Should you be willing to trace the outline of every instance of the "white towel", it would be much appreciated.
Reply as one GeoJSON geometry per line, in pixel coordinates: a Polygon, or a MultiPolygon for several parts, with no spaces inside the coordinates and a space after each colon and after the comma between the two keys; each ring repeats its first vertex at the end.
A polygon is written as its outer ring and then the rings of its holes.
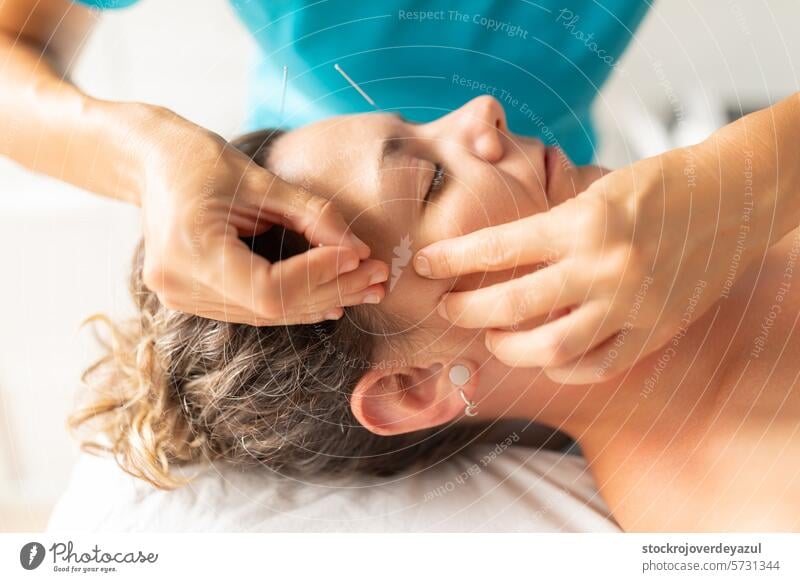
{"type": "Polygon", "coordinates": [[[158,490],[122,472],[113,461],[84,454],[76,465],[67,489],[58,502],[48,524],[48,532],[104,531],[109,532],[289,532],[306,531],[361,532],[485,532],[620,531],[598,494],[584,460],[579,456],[515,446],[499,452],[490,445],[475,447],[424,472],[385,478],[358,477],[301,482],[272,474],[264,470],[242,470],[223,463],[183,469],[181,474],[196,473],[197,478],[184,488],[168,492],[158,490]]]}

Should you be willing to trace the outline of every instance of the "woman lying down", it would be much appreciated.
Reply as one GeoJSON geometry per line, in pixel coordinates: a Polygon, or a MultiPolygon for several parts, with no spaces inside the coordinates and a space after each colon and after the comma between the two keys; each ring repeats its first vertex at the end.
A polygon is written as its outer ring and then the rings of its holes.
{"type": "MultiPolygon", "coordinates": [[[[763,264],[742,276],[727,298],[627,374],[592,386],[559,385],[536,369],[512,369],[500,363],[486,350],[481,332],[455,327],[439,317],[435,308],[444,291],[476,289],[523,273],[509,271],[444,281],[419,278],[408,263],[414,248],[565,204],[603,173],[598,167],[574,167],[556,150],[507,132],[501,105],[484,96],[429,124],[417,125],[384,113],[332,118],[276,137],[265,131],[239,140],[237,147],[284,179],[331,198],[376,257],[393,266],[389,283],[367,289],[384,300],[375,305],[341,291],[346,315],[323,323],[269,328],[224,323],[168,310],[142,285],[142,248],[137,251],[131,280],[138,320],[115,328],[108,355],[86,372],[93,399],[72,417],[72,426],[89,425],[100,434],[84,445],[90,450],[111,452],[123,469],[164,489],[182,485],[170,470],[177,465],[213,459],[266,467],[293,476],[352,473],[386,474],[435,463],[471,444],[488,424],[508,419],[528,419],[562,431],[576,440],[615,519],[627,530],[791,530],[800,528],[800,393],[788,365],[800,355],[791,317],[775,318],[757,359],[747,358],[783,277],[787,259],[800,245],[798,230],[773,247],[763,264]]],[[[275,227],[251,242],[256,250],[274,261],[304,249],[298,237],[275,227]]],[[[783,313],[798,313],[800,295],[793,286],[781,301],[783,313]]]]}

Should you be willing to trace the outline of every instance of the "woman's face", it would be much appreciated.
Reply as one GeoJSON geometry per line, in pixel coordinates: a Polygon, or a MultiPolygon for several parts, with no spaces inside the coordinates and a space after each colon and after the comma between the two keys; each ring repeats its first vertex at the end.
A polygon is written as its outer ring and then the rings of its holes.
{"type": "Polygon", "coordinates": [[[545,148],[540,140],[509,134],[502,105],[486,95],[473,100],[457,110],[428,124],[413,124],[395,115],[380,113],[337,117],[294,130],[276,141],[270,153],[269,167],[284,179],[332,200],[356,234],[372,247],[372,257],[385,261],[390,267],[390,278],[380,308],[411,326],[446,330],[450,325],[437,314],[436,307],[442,294],[452,289],[461,290],[472,289],[519,275],[521,271],[474,275],[453,280],[435,281],[416,276],[411,261],[415,251],[433,242],[543,212],[578,193],[600,175],[596,167],[575,168],[557,148],[545,148]]]}

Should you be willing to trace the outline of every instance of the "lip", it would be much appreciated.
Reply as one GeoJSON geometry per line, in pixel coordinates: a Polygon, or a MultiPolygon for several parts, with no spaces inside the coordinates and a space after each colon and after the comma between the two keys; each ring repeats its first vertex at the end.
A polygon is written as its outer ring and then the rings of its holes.
{"type": "Polygon", "coordinates": [[[549,199],[550,197],[550,187],[552,183],[552,177],[554,176],[555,168],[557,161],[558,148],[553,146],[545,148],[544,160],[545,174],[545,191],[549,199]]]}
{"type": "Polygon", "coordinates": [[[537,138],[515,136],[517,149],[518,147],[523,155],[523,159],[518,160],[520,166],[526,166],[525,178],[521,180],[526,186],[526,190],[533,192],[542,191],[546,200],[548,197],[549,185],[551,181],[549,162],[548,160],[549,148],[545,147],[542,141],[537,138]]]}

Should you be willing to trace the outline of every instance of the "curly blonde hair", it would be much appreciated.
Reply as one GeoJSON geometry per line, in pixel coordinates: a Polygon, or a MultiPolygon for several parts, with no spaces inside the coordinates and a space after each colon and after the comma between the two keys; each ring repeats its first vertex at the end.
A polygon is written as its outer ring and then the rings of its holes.
{"type": "MultiPolygon", "coordinates": [[[[139,316],[119,324],[100,314],[89,319],[109,330],[104,343],[105,354],[82,375],[89,399],[68,418],[71,430],[90,430],[90,435],[81,439],[81,449],[92,453],[112,455],[123,470],[164,490],[183,486],[189,479],[175,475],[174,466],[201,461],[223,460],[242,465],[261,465],[279,473],[299,476],[323,473],[362,472],[387,475],[416,465],[434,463],[456,452],[477,437],[480,427],[458,424],[390,437],[378,436],[366,430],[353,416],[348,402],[354,386],[370,365],[376,344],[387,332],[388,322],[371,306],[348,307],[342,319],[309,325],[259,327],[221,322],[166,309],[142,281],[144,248],[140,241],[134,256],[129,287],[139,316]]],[[[254,251],[274,260],[291,252],[290,234],[277,227],[249,241],[254,251]]],[[[263,166],[276,132],[264,131],[246,136],[233,144],[263,166]]]]}

